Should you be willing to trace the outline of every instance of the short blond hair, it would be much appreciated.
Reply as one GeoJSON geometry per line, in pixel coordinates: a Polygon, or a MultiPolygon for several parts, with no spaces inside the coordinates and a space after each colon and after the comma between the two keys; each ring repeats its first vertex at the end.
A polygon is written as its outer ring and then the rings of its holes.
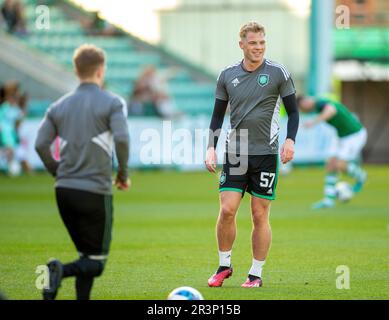
{"type": "Polygon", "coordinates": [[[99,67],[105,64],[105,54],[103,50],[91,44],[84,44],[75,50],[73,57],[73,64],[78,76],[81,78],[85,78],[92,77],[95,73],[99,67]]]}
{"type": "Polygon", "coordinates": [[[239,34],[241,39],[246,38],[247,33],[250,32],[258,33],[260,32],[264,34],[265,36],[265,30],[264,26],[261,25],[256,22],[252,21],[245,24],[240,28],[240,30],[239,34]]]}

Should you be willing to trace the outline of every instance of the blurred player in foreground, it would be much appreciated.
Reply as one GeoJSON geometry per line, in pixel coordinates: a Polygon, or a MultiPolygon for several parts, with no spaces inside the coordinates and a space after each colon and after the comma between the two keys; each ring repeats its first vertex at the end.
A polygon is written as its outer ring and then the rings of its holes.
{"type": "Polygon", "coordinates": [[[271,201],[275,199],[275,194],[278,177],[279,149],[278,139],[280,130],[279,123],[280,101],[283,100],[288,116],[287,137],[281,149],[281,162],[286,163],[294,158],[294,143],[298,127],[299,117],[295,94],[295,90],[291,76],[285,67],[264,57],[266,45],[265,28],[254,21],[241,27],[239,44],[245,58],[237,64],[227,67],[220,73],[217,83],[215,104],[210,127],[210,134],[205,163],[208,170],[215,173],[217,161],[215,149],[227,106],[229,101],[231,112],[230,120],[232,129],[229,137],[219,186],[220,196],[220,210],[216,228],[219,253],[219,267],[215,274],[207,281],[210,287],[220,287],[225,279],[231,276],[233,271],[231,260],[232,249],[236,234],[236,216],[242,197],[246,191],[251,194],[251,211],[253,224],[252,237],[252,265],[247,279],[241,286],[248,288],[262,286],[262,270],[271,245],[271,230],[269,220],[271,201]]]}
{"type": "Polygon", "coordinates": [[[113,215],[112,198],[112,156],[114,143],[119,166],[115,184],[119,190],[126,190],[129,186],[127,163],[129,156],[129,135],[126,116],[127,111],[124,99],[102,90],[105,71],[105,53],[100,49],[91,45],[83,45],[75,51],[73,61],[76,73],[80,81],[79,88],[56,101],[48,110],[39,130],[36,142],[36,149],[46,168],[56,179],[56,198],[59,212],[81,258],[71,263],[63,264],[54,258],[48,262],[49,276],[49,288],[43,290],[43,299],[54,300],[63,278],[76,277],[77,300],[89,300],[94,278],[102,274],[108,255],[111,237],[113,215]],[[61,140],[60,162],[53,158],[50,147],[57,135],[61,140]]]}
{"type": "Polygon", "coordinates": [[[354,194],[360,192],[365,182],[367,175],[358,163],[362,150],[366,143],[367,139],[367,132],[359,120],[341,103],[327,99],[317,99],[312,97],[298,96],[298,103],[299,107],[302,112],[309,112],[318,113],[315,118],[304,123],[305,128],[309,128],[323,121],[325,121],[335,128],[339,139],[331,146],[330,155],[326,166],[327,174],[325,179],[324,198],[313,205],[313,209],[329,208],[334,207],[336,198],[336,192],[335,187],[338,180],[338,174],[344,172],[356,181],[353,187],[354,194]]]}

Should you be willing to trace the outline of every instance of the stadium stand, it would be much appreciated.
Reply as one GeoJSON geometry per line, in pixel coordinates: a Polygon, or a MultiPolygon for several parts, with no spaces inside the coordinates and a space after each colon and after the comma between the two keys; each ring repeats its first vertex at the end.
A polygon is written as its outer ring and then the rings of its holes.
{"type": "MultiPolygon", "coordinates": [[[[36,9],[38,1],[23,0],[27,25],[27,35],[19,39],[33,49],[40,52],[43,56],[64,66],[69,70],[72,70],[72,57],[74,49],[83,43],[90,43],[101,47],[107,52],[108,60],[106,82],[106,88],[121,95],[126,98],[130,96],[133,83],[143,69],[149,65],[154,65],[160,71],[168,70],[172,67],[179,70],[168,80],[168,90],[178,111],[193,115],[212,112],[215,81],[214,77],[181,60],[165,52],[159,47],[150,45],[119,29],[121,36],[108,36],[90,35],[84,27],[80,18],[87,17],[88,13],[66,1],[55,1],[50,7],[50,29],[38,29],[35,25],[37,17],[36,9]]],[[[50,103],[48,99],[32,100],[29,107],[29,116],[41,117],[50,103]]]]}
{"type": "Polygon", "coordinates": [[[371,61],[385,63],[389,63],[389,28],[379,27],[363,28],[357,27],[346,29],[338,29],[334,30],[334,43],[336,59],[339,60],[348,60],[371,61]]]}

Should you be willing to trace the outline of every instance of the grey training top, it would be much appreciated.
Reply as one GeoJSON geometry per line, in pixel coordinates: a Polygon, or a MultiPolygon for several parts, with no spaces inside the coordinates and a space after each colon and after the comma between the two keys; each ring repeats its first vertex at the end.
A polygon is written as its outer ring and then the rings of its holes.
{"type": "Polygon", "coordinates": [[[229,153],[236,153],[252,155],[258,155],[277,154],[279,148],[278,143],[279,129],[279,115],[281,98],[294,94],[296,92],[290,74],[284,66],[275,62],[265,59],[261,66],[254,71],[250,72],[244,69],[243,61],[234,65],[225,68],[220,74],[217,81],[216,98],[230,103],[230,110],[231,132],[229,135],[227,143],[229,153]],[[247,135],[241,129],[246,129],[247,135]]]}
{"type": "Polygon", "coordinates": [[[100,194],[112,194],[112,166],[113,144],[114,143],[119,166],[118,174],[122,181],[126,181],[128,174],[127,166],[129,154],[129,135],[127,123],[127,107],[123,99],[99,88],[96,84],[88,83],[83,83],[75,91],[64,96],[54,103],[48,110],[38,132],[35,147],[45,166],[52,175],[56,176],[56,187],[61,187],[87,191],[100,194]],[[52,156],[50,147],[57,136],[60,136],[60,160],[58,163],[52,156]]]}

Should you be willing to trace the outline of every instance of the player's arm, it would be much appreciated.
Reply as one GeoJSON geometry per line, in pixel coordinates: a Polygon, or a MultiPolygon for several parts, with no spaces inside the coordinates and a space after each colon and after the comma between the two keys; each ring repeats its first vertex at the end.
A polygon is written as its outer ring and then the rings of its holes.
{"type": "Polygon", "coordinates": [[[216,98],[215,100],[213,113],[212,116],[209,129],[210,131],[208,145],[207,149],[211,148],[216,149],[217,143],[220,136],[220,133],[224,119],[228,103],[228,101],[221,100],[216,98]]]}
{"type": "Polygon", "coordinates": [[[330,119],[336,115],[337,111],[335,107],[330,104],[326,104],[323,108],[319,115],[312,120],[305,122],[304,125],[307,128],[313,127],[321,122],[330,120],[330,119]]]}
{"type": "Polygon", "coordinates": [[[287,96],[283,98],[283,102],[288,116],[287,130],[287,134],[285,142],[281,150],[281,159],[282,163],[286,163],[292,160],[294,156],[294,146],[298,129],[299,123],[299,115],[296,98],[295,94],[287,96]]]}
{"type": "Polygon", "coordinates": [[[293,94],[283,98],[283,103],[288,116],[287,131],[287,135],[286,139],[289,139],[295,142],[299,124],[299,113],[295,94],[293,94]]]}
{"type": "Polygon", "coordinates": [[[53,158],[51,150],[51,146],[57,135],[57,132],[53,121],[50,114],[50,109],[46,114],[44,119],[41,124],[38,132],[35,144],[35,149],[47,170],[54,176],[56,176],[56,172],[58,168],[59,162],[53,158]]]}
{"type": "Polygon", "coordinates": [[[225,74],[224,70],[218,75],[215,96],[215,103],[209,130],[209,140],[206,155],[205,164],[208,171],[212,173],[216,173],[216,166],[217,162],[216,149],[217,144],[224,118],[228,103],[229,97],[225,84],[225,74]]]}
{"type": "Polygon", "coordinates": [[[218,140],[220,135],[223,122],[227,107],[229,101],[225,101],[217,98],[215,100],[214,108],[209,129],[209,137],[206,158],[205,163],[208,171],[212,172],[216,172],[216,165],[217,161],[216,154],[216,148],[218,140]]]}
{"type": "Polygon", "coordinates": [[[115,150],[118,162],[118,171],[116,179],[115,184],[120,190],[124,190],[128,188],[130,182],[128,178],[128,171],[129,149],[129,134],[126,113],[126,107],[125,102],[120,99],[116,99],[112,107],[110,118],[110,128],[112,133],[115,146],[115,150]]]}

